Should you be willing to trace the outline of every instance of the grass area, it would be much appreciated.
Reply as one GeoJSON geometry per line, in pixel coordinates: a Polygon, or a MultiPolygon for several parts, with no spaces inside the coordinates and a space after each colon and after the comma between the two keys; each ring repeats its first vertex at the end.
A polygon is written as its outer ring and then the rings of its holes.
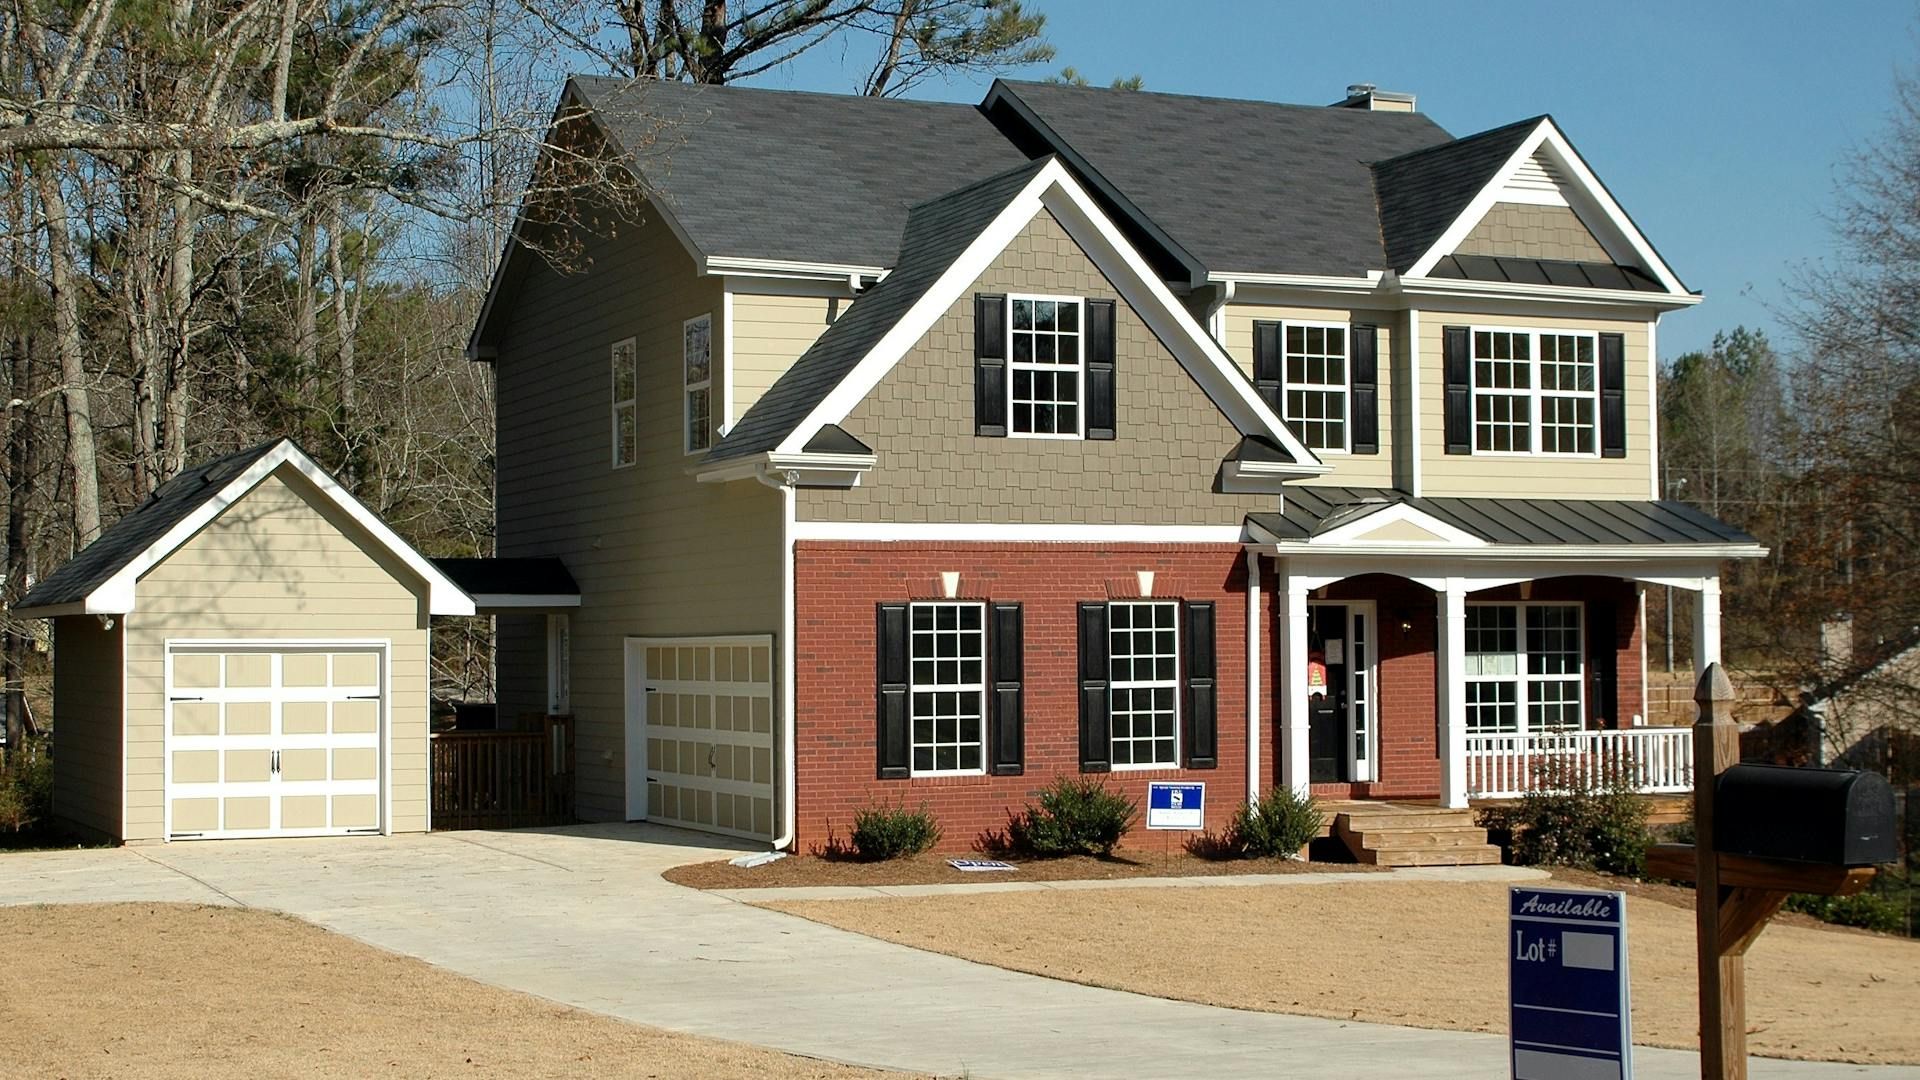
{"type": "Polygon", "coordinates": [[[0,1076],[153,1078],[356,1077],[577,1077],[685,1078],[746,1076],[794,1080],[852,1080],[896,1075],[637,1026],[466,979],[283,916],[243,909],[155,904],[0,907],[0,1076]]]}
{"type": "MultiPolygon", "coordinates": [[[[1147,994],[1246,1009],[1446,1029],[1503,1032],[1507,1029],[1506,885],[1490,883],[1370,882],[1223,889],[1179,888],[966,894],[931,897],[768,903],[767,907],[887,940],[1029,973],[1147,994]]],[[[1920,1028],[1913,1023],[1913,1002],[1920,999],[1920,942],[1835,928],[1797,917],[1777,920],[1753,946],[1746,964],[1751,1051],[1768,1056],[1870,1063],[1920,1063],[1920,1028]]],[[[1692,893],[1668,886],[1637,885],[1627,890],[1634,1038],[1645,1045],[1687,1048],[1698,1046],[1692,893]]],[[[1569,874],[1568,884],[1610,888],[1610,879],[1569,874]]]]}

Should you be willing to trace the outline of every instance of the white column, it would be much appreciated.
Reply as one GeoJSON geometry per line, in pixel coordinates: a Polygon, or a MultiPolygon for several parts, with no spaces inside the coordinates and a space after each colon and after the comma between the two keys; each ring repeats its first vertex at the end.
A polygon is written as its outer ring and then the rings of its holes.
{"type": "Polygon", "coordinates": [[[1279,784],[1301,794],[1307,793],[1310,780],[1308,740],[1308,709],[1307,672],[1309,633],[1307,600],[1309,591],[1304,582],[1283,573],[1279,588],[1285,604],[1279,620],[1282,672],[1280,721],[1283,749],[1279,763],[1279,784]]]}
{"type": "Polygon", "coordinates": [[[1444,590],[1438,594],[1438,638],[1436,650],[1440,740],[1439,755],[1442,763],[1441,800],[1445,807],[1463,808],[1467,805],[1466,748],[1465,630],[1466,582],[1460,578],[1447,578],[1444,590]]]}
{"type": "Polygon", "coordinates": [[[1696,679],[1706,671],[1707,665],[1721,661],[1721,601],[1719,576],[1715,574],[1702,578],[1694,613],[1694,658],[1696,679]]]}
{"type": "Polygon", "coordinates": [[[1257,799],[1261,793],[1260,779],[1261,739],[1260,711],[1261,707],[1260,555],[1249,548],[1245,553],[1247,575],[1246,598],[1246,786],[1248,801],[1257,799]]]}

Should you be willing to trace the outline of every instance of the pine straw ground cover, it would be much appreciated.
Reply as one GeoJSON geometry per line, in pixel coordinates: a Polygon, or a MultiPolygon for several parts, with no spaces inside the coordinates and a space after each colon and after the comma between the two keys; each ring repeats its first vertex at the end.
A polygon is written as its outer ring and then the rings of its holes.
{"type": "MultiPolygon", "coordinates": [[[[933,897],[771,902],[766,907],[891,941],[1048,977],[1208,1004],[1342,1019],[1488,1032],[1506,1031],[1506,884],[1370,881],[1292,886],[974,893],[933,897]]],[[[1781,919],[1764,932],[1747,957],[1747,992],[1751,1050],[1768,1056],[1870,1063],[1920,1063],[1920,1033],[1912,1004],[1920,999],[1920,942],[1781,919]]],[[[1630,888],[1628,906],[1634,1037],[1641,1044],[1686,1048],[1697,1046],[1694,926],[1690,892],[1668,886],[1630,888]]],[[[1607,887],[1607,880],[1582,874],[1568,884],[1607,887]]]]}
{"type": "Polygon", "coordinates": [[[1045,859],[1004,858],[1018,867],[1014,871],[962,872],[949,865],[948,858],[1002,858],[998,856],[929,854],[872,862],[810,854],[793,856],[750,868],[732,866],[725,860],[691,864],[671,869],[663,875],[670,882],[697,889],[735,889],[804,886],[861,886],[931,884],[975,884],[1015,881],[1099,880],[1144,877],[1185,877],[1239,874],[1283,874],[1381,871],[1379,867],[1343,862],[1307,862],[1277,859],[1214,859],[1194,855],[1174,846],[1167,850],[1124,848],[1110,858],[1079,856],[1045,859]]]}
{"type": "Polygon", "coordinates": [[[795,1080],[846,1080],[900,1076],[647,1028],[478,983],[280,915],[244,909],[158,904],[0,907],[0,1076],[152,1078],[358,1077],[552,1077],[691,1078],[747,1076],[795,1080]]]}

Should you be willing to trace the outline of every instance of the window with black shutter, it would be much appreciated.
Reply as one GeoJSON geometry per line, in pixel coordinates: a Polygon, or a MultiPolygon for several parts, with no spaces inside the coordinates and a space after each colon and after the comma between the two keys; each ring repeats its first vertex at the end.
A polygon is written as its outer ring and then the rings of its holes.
{"type": "Polygon", "coordinates": [[[877,700],[877,729],[876,733],[877,775],[884,780],[910,777],[909,724],[909,680],[908,605],[903,603],[882,603],[877,606],[876,648],[877,700]]]}
{"type": "Polygon", "coordinates": [[[1187,768],[1210,769],[1217,767],[1217,705],[1215,639],[1215,608],[1213,602],[1188,602],[1185,606],[1185,660],[1184,695],[1185,763],[1187,768]]]}
{"type": "Polygon", "coordinates": [[[1279,415],[1282,411],[1283,381],[1281,367],[1281,324],[1277,322],[1256,321],[1254,325],[1254,378],[1257,394],[1279,415]]]}
{"type": "Polygon", "coordinates": [[[1351,452],[1357,454],[1379,454],[1378,365],[1378,327],[1357,323],[1351,329],[1351,371],[1350,376],[1351,452]]]}
{"type": "Polygon", "coordinates": [[[990,771],[995,775],[1021,775],[1024,770],[1023,682],[1024,648],[1022,607],[1019,603],[998,602],[991,604],[990,649],[990,771]]]}
{"type": "Polygon", "coordinates": [[[1624,335],[1617,333],[1598,334],[1599,350],[1600,415],[1601,456],[1611,458],[1625,457],[1626,452],[1625,365],[1624,335]]]}
{"type": "Polygon", "coordinates": [[[1111,767],[1111,722],[1110,718],[1108,644],[1109,631],[1108,608],[1106,602],[1082,602],[1078,610],[1079,703],[1080,707],[1079,742],[1080,768],[1082,772],[1108,772],[1111,767]]]}
{"type": "Polygon", "coordinates": [[[1473,378],[1469,327],[1448,326],[1443,328],[1444,421],[1445,454],[1471,454],[1473,445],[1473,378]]]}
{"type": "Polygon", "coordinates": [[[1006,435],[1007,383],[1007,305],[1005,295],[977,294],[975,298],[974,354],[975,358],[976,435],[1002,438],[1006,435]]]}
{"type": "Polygon", "coordinates": [[[1115,302],[1109,299],[1090,299],[1085,302],[1087,320],[1085,350],[1087,393],[1086,438],[1093,440],[1112,440],[1116,437],[1117,421],[1116,405],[1115,302]]]}

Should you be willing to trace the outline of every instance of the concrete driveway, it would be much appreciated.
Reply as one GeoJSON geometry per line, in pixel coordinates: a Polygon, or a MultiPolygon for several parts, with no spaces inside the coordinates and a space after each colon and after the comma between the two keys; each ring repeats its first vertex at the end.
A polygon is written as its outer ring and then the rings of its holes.
{"type": "MultiPolygon", "coordinates": [[[[0,855],[0,904],[149,900],[234,904],[280,910],[361,940],[480,980],[636,1022],[856,1064],[979,1078],[1165,1076],[1335,1078],[1385,1074],[1450,1080],[1506,1075],[1502,1037],[1331,1021],[1194,1005],[1053,981],[896,946],[666,883],[658,875],[670,866],[729,854],[717,838],[640,824],[535,831],[214,843],[0,855]]],[[[1920,1078],[1920,1068],[1877,1068],[1755,1059],[1755,1078],[1822,1080],[1847,1076],[1920,1078]]],[[[1635,1071],[1644,1080],[1678,1080],[1699,1075],[1694,1054],[1640,1048],[1635,1071]]]]}

